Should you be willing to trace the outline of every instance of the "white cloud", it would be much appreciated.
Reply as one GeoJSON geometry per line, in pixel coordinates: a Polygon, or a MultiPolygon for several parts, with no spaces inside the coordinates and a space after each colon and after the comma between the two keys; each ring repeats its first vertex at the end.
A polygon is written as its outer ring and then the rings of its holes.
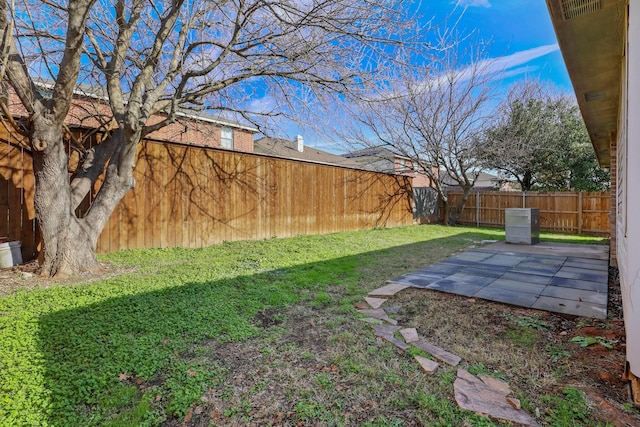
{"type": "MultiPolygon", "coordinates": [[[[530,65],[525,65],[534,60],[559,50],[558,44],[546,45],[517,52],[509,55],[483,60],[471,66],[453,71],[456,80],[461,81],[465,81],[470,79],[474,76],[484,76],[494,74],[498,78],[506,78],[529,73],[538,68],[530,65]]],[[[439,87],[447,84],[451,76],[441,75],[425,82],[430,87],[439,87]]]]}
{"type": "Polygon", "coordinates": [[[466,7],[483,7],[487,8],[491,7],[489,0],[459,0],[455,3],[459,6],[466,7]]]}
{"type": "Polygon", "coordinates": [[[264,96],[264,97],[252,99],[248,106],[248,111],[260,114],[260,113],[264,114],[271,113],[275,110],[277,104],[274,98],[270,96],[264,96]]]}
{"type": "Polygon", "coordinates": [[[528,74],[533,73],[539,69],[539,67],[533,66],[525,66],[523,67],[519,67],[505,71],[502,77],[506,79],[507,78],[516,76],[524,74],[528,74]]]}
{"type": "Polygon", "coordinates": [[[519,66],[541,57],[559,50],[558,44],[553,44],[551,45],[545,45],[517,52],[513,54],[500,57],[490,60],[493,64],[492,65],[497,69],[507,70],[511,68],[519,66]]]}

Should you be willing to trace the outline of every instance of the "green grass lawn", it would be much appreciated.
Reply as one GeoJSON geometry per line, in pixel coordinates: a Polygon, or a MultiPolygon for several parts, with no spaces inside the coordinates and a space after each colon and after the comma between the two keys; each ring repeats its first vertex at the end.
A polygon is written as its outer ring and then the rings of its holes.
{"type": "MultiPolygon", "coordinates": [[[[252,382],[248,389],[256,396],[274,386],[273,395],[281,392],[279,407],[269,413],[277,425],[278,417],[315,425],[351,425],[341,405],[368,406],[379,415],[361,425],[402,425],[397,416],[403,405],[422,409],[427,420],[436,420],[433,425],[447,425],[449,418],[472,425],[494,425],[485,418],[460,412],[447,398],[423,391],[394,403],[369,401],[353,403],[354,393],[369,387],[371,393],[382,393],[375,375],[385,375],[385,380],[402,388],[408,362],[400,359],[396,371],[374,373],[348,349],[372,344],[372,338],[356,319],[353,303],[388,279],[436,261],[488,239],[504,239],[504,231],[498,230],[428,225],[259,241],[227,243],[206,248],[125,251],[101,257],[124,272],[102,281],[69,285],[41,285],[20,290],[0,298],[0,426],[93,425],[125,426],[175,424],[206,413],[207,417],[247,424],[259,414],[255,404],[233,387],[233,350],[253,348],[263,364],[252,373],[243,372],[243,384],[269,369],[281,376],[281,384],[271,384],[272,378],[252,382]],[[341,353],[299,344],[299,340],[313,338],[309,330],[293,335],[296,314],[301,319],[314,313],[323,319],[327,344],[345,350],[341,353]],[[307,384],[282,388],[287,376],[285,355],[307,369],[307,384]],[[332,389],[330,407],[321,405],[315,392],[332,389]],[[214,414],[216,403],[226,410],[214,414]],[[322,359],[323,369],[312,370],[322,359]],[[342,381],[353,376],[348,385],[342,381]]],[[[366,357],[398,359],[394,349],[388,345],[366,357]]],[[[601,240],[574,236],[561,241],[594,242],[601,240]]],[[[448,385],[453,379],[445,372],[436,380],[448,385]]],[[[561,237],[544,234],[543,239],[561,237]]]]}

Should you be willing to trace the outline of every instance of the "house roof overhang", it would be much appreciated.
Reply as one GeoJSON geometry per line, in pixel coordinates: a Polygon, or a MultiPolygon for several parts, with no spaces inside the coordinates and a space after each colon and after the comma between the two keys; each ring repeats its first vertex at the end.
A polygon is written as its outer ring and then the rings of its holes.
{"type": "Polygon", "coordinates": [[[624,52],[624,27],[626,19],[627,0],[546,0],[548,8],[558,41],[577,99],[599,162],[601,167],[609,167],[611,159],[610,152],[611,138],[615,138],[618,122],[622,71],[624,52]]]}

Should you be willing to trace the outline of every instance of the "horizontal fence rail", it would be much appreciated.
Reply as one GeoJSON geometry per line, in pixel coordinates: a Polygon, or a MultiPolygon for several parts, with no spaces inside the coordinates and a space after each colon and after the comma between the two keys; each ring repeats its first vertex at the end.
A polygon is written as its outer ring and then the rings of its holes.
{"type": "MultiPolygon", "coordinates": [[[[114,212],[99,238],[97,248],[99,254],[134,248],[201,247],[225,241],[258,239],[408,225],[413,223],[411,182],[407,177],[208,148],[145,141],[140,146],[134,175],[137,187],[127,193],[114,212]]],[[[5,133],[0,149],[0,236],[22,241],[23,257],[29,260],[37,255],[40,243],[33,205],[34,182],[31,155],[10,141],[10,136],[5,133]]],[[[80,216],[90,208],[92,200],[89,196],[77,210],[80,216]]]]}
{"type": "MultiPolygon", "coordinates": [[[[610,192],[528,192],[472,191],[458,220],[460,224],[503,228],[505,224],[504,210],[510,208],[538,208],[540,212],[540,230],[609,237],[610,231],[610,192]]],[[[460,190],[449,190],[447,194],[449,199],[450,206],[455,207],[464,193],[460,190]]],[[[444,216],[444,210],[441,206],[440,213],[444,216]]]]}

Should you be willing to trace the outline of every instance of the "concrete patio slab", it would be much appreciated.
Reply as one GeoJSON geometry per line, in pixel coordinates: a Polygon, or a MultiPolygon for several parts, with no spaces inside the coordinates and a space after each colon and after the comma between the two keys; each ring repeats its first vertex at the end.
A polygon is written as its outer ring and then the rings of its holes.
{"type": "Polygon", "coordinates": [[[567,314],[604,319],[606,318],[606,305],[595,304],[584,302],[580,302],[564,299],[545,296],[540,296],[536,302],[530,307],[537,309],[567,314]]]}
{"type": "Polygon", "coordinates": [[[533,274],[520,274],[516,272],[505,272],[501,277],[502,279],[515,280],[520,282],[538,284],[543,285],[547,285],[552,281],[552,277],[533,274]]]}
{"type": "Polygon", "coordinates": [[[433,264],[423,269],[418,270],[414,273],[424,274],[422,273],[431,274],[441,274],[448,275],[453,274],[461,268],[459,265],[439,263],[437,264],[433,264]]]}
{"type": "Polygon", "coordinates": [[[566,287],[571,288],[588,290],[606,293],[608,289],[608,284],[605,282],[598,282],[586,281],[575,279],[564,278],[558,277],[552,277],[549,284],[553,286],[566,287]]]}
{"type": "Polygon", "coordinates": [[[441,262],[447,264],[452,264],[458,266],[472,266],[476,264],[478,262],[474,261],[464,260],[463,259],[455,258],[451,257],[441,262]]]}
{"type": "Polygon", "coordinates": [[[602,272],[595,272],[587,271],[579,269],[575,269],[567,267],[563,267],[553,276],[557,277],[573,279],[595,282],[600,282],[605,281],[608,277],[608,273],[602,272]]]}
{"type": "Polygon", "coordinates": [[[522,262],[526,259],[526,256],[518,256],[514,254],[504,254],[496,253],[495,255],[485,259],[478,263],[485,265],[491,265],[511,267],[515,266],[522,262]]]}
{"type": "Polygon", "coordinates": [[[587,290],[553,286],[548,286],[542,291],[541,295],[570,300],[581,302],[579,301],[597,304],[604,306],[607,304],[607,293],[596,292],[587,290]]]}
{"type": "Polygon", "coordinates": [[[497,288],[516,291],[526,293],[537,295],[541,294],[547,286],[543,284],[528,283],[520,280],[516,280],[504,278],[500,278],[491,283],[489,287],[493,288],[497,288]]]}
{"type": "Polygon", "coordinates": [[[524,245],[512,244],[501,241],[483,247],[483,249],[501,252],[508,252],[532,254],[547,256],[561,256],[568,257],[583,258],[608,262],[609,256],[609,247],[605,245],[573,244],[550,242],[543,242],[533,245],[524,245]]]}
{"type": "MultiPolygon", "coordinates": [[[[595,258],[573,257],[568,257],[567,260],[569,262],[577,262],[594,265],[598,265],[599,266],[605,270],[608,269],[609,264],[607,260],[601,260],[600,258],[594,259],[595,258]]],[[[607,253],[608,255],[608,250],[607,253]]]]}
{"type": "Polygon", "coordinates": [[[500,270],[484,268],[466,267],[459,270],[461,274],[466,274],[486,277],[497,278],[504,274],[504,270],[500,270]]]}
{"type": "Polygon", "coordinates": [[[510,304],[529,308],[537,301],[538,295],[515,290],[488,286],[475,293],[474,297],[492,301],[510,304]]]}
{"type": "Polygon", "coordinates": [[[473,284],[465,283],[459,283],[454,280],[443,279],[428,286],[427,289],[431,289],[449,293],[471,297],[484,287],[484,285],[473,284]]]}
{"type": "Polygon", "coordinates": [[[402,283],[407,283],[412,285],[410,286],[421,287],[423,288],[439,280],[443,279],[448,276],[439,276],[425,275],[421,276],[413,275],[402,276],[402,283]]]}
{"type": "Polygon", "coordinates": [[[560,266],[550,266],[548,267],[540,265],[536,265],[532,263],[525,263],[528,265],[518,265],[510,271],[514,272],[535,275],[547,276],[552,277],[560,270],[560,266]]]}
{"type": "Polygon", "coordinates": [[[579,261],[568,261],[564,263],[564,267],[570,267],[585,270],[601,271],[608,272],[608,265],[602,266],[598,264],[587,263],[579,261]]]}
{"type": "Polygon", "coordinates": [[[608,245],[576,245],[556,243],[543,243],[535,245],[516,245],[499,242],[460,254],[391,280],[390,283],[434,290],[520,306],[579,316],[606,318],[608,279],[608,245]]]}

